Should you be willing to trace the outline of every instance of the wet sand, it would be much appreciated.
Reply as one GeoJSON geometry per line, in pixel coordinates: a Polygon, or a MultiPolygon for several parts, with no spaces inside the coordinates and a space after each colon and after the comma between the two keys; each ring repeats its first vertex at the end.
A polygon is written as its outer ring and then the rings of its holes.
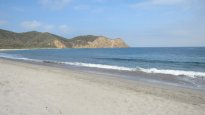
{"type": "Polygon", "coordinates": [[[32,115],[83,115],[87,114],[90,115],[160,115],[204,115],[205,111],[205,95],[204,91],[190,89],[156,84],[151,84],[138,81],[135,81],[117,78],[110,75],[96,74],[77,70],[55,67],[48,64],[44,65],[20,62],[12,60],[0,59],[0,115],[17,115],[21,114],[32,115]]]}

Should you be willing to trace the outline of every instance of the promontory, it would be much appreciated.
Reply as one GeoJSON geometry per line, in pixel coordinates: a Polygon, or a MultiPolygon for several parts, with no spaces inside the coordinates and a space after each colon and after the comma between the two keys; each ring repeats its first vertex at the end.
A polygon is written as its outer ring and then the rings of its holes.
{"type": "Polygon", "coordinates": [[[125,48],[129,46],[120,38],[112,39],[103,36],[87,35],[79,36],[69,39],[50,33],[46,32],[40,32],[34,31],[19,33],[13,32],[6,30],[0,29],[0,49],[14,49],[33,48],[125,48]]]}

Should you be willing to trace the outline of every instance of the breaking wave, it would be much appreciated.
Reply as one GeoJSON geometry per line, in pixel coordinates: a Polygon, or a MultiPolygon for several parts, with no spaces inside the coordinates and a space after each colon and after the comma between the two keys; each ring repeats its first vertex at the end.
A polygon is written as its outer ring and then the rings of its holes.
{"type": "Polygon", "coordinates": [[[117,70],[124,71],[139,71],[147,73],[160,74],[166,74],[178,76],[187,76],[193,78],[201,77],[205,77],[205,72],[198,72],[192,71],[176,70],[163,69],[151,68],[140,68],[142,67],[133,68],[118,66],[111,65],[95,64],[89,63],[73,62],[61,62],[59,63],[66,64],[75,66],[88,67],[96,68],[107,69],[117,70]]]}

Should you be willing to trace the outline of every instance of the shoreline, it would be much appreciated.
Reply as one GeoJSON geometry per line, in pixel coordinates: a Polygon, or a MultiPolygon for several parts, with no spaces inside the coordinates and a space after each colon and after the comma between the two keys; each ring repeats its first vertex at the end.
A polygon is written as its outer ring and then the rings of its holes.
{"type": "Polygon", "coordinates": [[[23,49],[25,48],[21,49],[0,49],[0,51],[10,51],[23,50],[32,50],[45,49],[63,49],[61,48],[29,48],[23,49]]]}
{"type": "MultiPolygon", "coordinates": [[[[45,49],[115,49],[113,48],[24,48],[26,49],[23,48],[21,49],[0,49],[0,51],[10,51],[23,50],[32,50],[45,49]]],[[[126,48],[135,48],[133,47],[125,47],[126,48]]],[[[120,48],[116,47],[115,50],[117,48],[118,49],[120,48]]],[[[123,47],[123,48],[124,48],[124,47],[123,47]]]]}
{"type": "MultiPolygon", "coordinates": [[[[119,66],[114,66],[114,69],[107,69],[104,67],[97,67],[101,64],[98,65],[97,63],[95,66],[90,66],[89,63],[85,66],[79,66],[80,63],[75,64],[75,62],[71,62],[71,64],[68,64],[63,62],[59,62],[42,60],[38,60],[26,58],[25,59],[21,58],[0,57],[1,58],[20,62],[24,62],[34,64],[47,65],[74,70],[78,70],[86,72],[88,71],[92,73],[96,73],[106,75],[114,76],[118,78],[121,78],[129,80],[144,82],[147,82],[153,84],[167,85],[170,86],[186,88],[197,90],[205,91],[203,83],[205,83],[205,82],[202,77],[200,83],[201,84],[195,84],[195,81],[196,83],[198,78],[200,81],[200,77],[193,79],[189,76],[180,76],[171,74],[157,73],[148,73],[141,70],[133,71],[117,69],[115,68],[119,66]]],[[[125,68],[128,69],[134,69],[132,68],[125,68]]],[[[85,64],[87,63],[83,63],[81,64],[85,64]]],[[[102,66],[106,66],[108,65],[104,65],[102,66]]]]}
{"type": "Polygon", "coordinates": [[[24,113],[33,112],[33,114],[40,112],[40,114],[48,112],[45,108],[41,109],[37,106],[47,105],[50,110],[51,114],[61,114],[56,112],[54,107],[58,106],[61,110],[60,111],[65,114],[67,114],[74,110],[74,114],[83,114],[83,113],[92,114],[101,112],[105,114],[111,114],[113,112],[117,114],[121,113],[128,114],[138,114],[136,113],[150,114],[149,109],[153,110],[157,107],[161,107],[161,109],[156,110],[151,114],[166,114],[163,112],[167,112],[170,114],[190,114],[195,114],[202,115],[205,111],[205,93],[201,91],[191,89],[174,87],[161,85],[156,85],[144,83],[139,81],[135,82],[128,80],[118,78],[107,75],[103,75],[80,71],[81,70],[73,70],[51,66],[53,64],[41,64],[4,59],[0,58],[0,62],[1,66],[0,69],[1,75],[0,77],[1,81],[0,86],[4,88],[0,92],[0,99],[5,99],[0,101],[0,107],[3,108],[0,113],[8,113],[5,109],[11,110],[12,108],[14,113],[24,113]],[[102,111],[98,107],[106,109],[108,111],[102,111]],[[54,103],[49,103],[45,100],[51,100],[54,103]],[[18,103],[18,99],[26,99],[18,103]],[[34,105],[28,105],[29,100],[34,105]],[[116,104],[124,109],[115,107],[116,104]],[[30,106],[34,106],[34,111],[30,110],[33,108],[30,106]],[[42,103],[36,100],[41,99],[42,103]],[[21,106],[16,106],[21,102],[21,106]],[[25,105],[27,109],[22,109],[25,105]],[[140,107],[141,104],[145,104],[144,106],[140,107]],[[26,95],[32,97],[23,97],[26,95]],[[80,110],[81,113],[78,113],[77,110],[80,110]],[[26,94],[24,95],[21,98],[21,94],[26,94]],[[10,106],[6,106],[6,102],[10,106]],[[175,108],[175,112],[171,110],[175,108]],[[11,97],[16,96],[15,99],[11,97]],[[132,112],[127,110],[131,109],[132,112]],[[85,105],[83,107],[82,103],[85,105]],[[140,110],[136,108],[141,108],[140,110]],[[83,102],[78,101],[80,100],[83,102]]]}
{"type": "MultiPolygon", "coordinates": [[[[85,77],[79,78],[81,79],[85,79],[85,80],[89,79],[90,80],[94,79],[98,81],[98,82],[105,81],[108,83],[113,84],[112,82],[122,82],[119,84],[124,84],[124,86],[128,89],[136,90],[134,89],[139,86],[136,84],[139,84],[146,87],[160,88],[161,88],[164,90],[177,91],[179,92],[184,91],[197,93],[201,94],[205,96],[205,90],[192,88],[193,87],[184,87],[176,85],[172,85],[165,83],[156,82],[152,82],[141,80],[135,80],[123,77],[122,77],[118,74],[111,72],[106,72],[104,69],[100,70],[88,70],[91,69],[97,69],[99,68],[94,68],[80,67],[70,66],[52,63],[47,63],[34,61],[22,60],[15,59],[3,58],[0,57],[0,63],[3,59],[3,61],[6,61],[16,64],[32,66],[39,66],[40,68],[42,67],[45,69],[54,70],[56,69],[63,72],[67,72],[68,70],[68,74],[70,72],[82,74],[82,75],[87,74],[87,76],[85,77]]],[[[109,69],[108,71],[110,71],[109,69]]],[[[116,72],[118,72],[117,70],[116,72]]],[[[118,86],[118,83],[117,84],[118,86]]],[[[204,102],[205,104],[205,101],[204,102]]]]}

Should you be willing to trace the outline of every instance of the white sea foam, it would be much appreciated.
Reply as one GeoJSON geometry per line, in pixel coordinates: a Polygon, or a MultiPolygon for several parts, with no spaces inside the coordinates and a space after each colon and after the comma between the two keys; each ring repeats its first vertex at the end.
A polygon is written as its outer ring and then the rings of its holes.
{"type": "Polygon", "coordinates": [[[14,59],[18,58],[18,56],[13,54],[1,53],[0,52],[0,57],[7,58],[14,59]]]}
{"type": "Polygon", "coordinates": [[[22,56],[17,55],[4,53],[0,53],[0,57],[11,59],[24,60],[31,61],[40,62],[44,62],[41,60],[33,59],[21,57],[22,56]]]}
{"type": "Polygon", "coordinates": [[[205,77],[205,72],[198,72],[192,71],[176,70],[170,70],[153,68],[149,68],[147,69],[139,67],[137,68],[131,68],[119,66],[106,65],[100,64],[83,63],[78,62],[62,62],[65,64],[77,66],[88,67],[98,68],[105,69],[119,70],[124,71],[141,71],[146,73],[161,74],[166,74],[178,76],[186,76],[194,78],[199,77],[205,77]]]}
{"type": "Polygon", "coordinates": [[[86,67],[100,68],[105,69],[120,70],[129,71],[133,71],[136,69],[126,67],[116,66],[110,65],[96,64],[87,63],[75,62],[64,62],[64,64],[72,65],[86,67]]]}
{"type": "Polygon", "coordinates": [[[34,59],[24,58],[16,58],[16,59],[29,61],[40,62],[44,62],[41,60],[34,59]]]}
{"type": "Polygon", "coordinates": [[[199,77],[205,77],[205,73],[203,72],[188,71],[180,70],[170,70],[166,69],[168,70],[164,69],[160,69],[152,68],[147,69],[143,68],[137,68],[141,71],[147,73],[153,73],[164,74],[168,74],[178,76],[186,76],[194,78],[199,77]]]}

